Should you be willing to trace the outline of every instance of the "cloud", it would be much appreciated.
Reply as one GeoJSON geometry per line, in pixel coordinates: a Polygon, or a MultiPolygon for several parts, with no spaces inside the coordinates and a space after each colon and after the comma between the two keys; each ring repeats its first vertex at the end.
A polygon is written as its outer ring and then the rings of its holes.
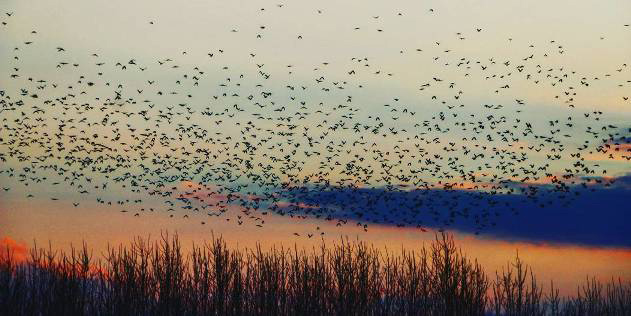
{"type": "Polygon", "coordinates": [[[616,161],[627,162],[631,161],[631,137],[625,137],[623,136],[616,140],[612,139],[607,140],[601,145],[597,147],[595,152],[591,152],[583,156],[585,159],[591,161],[616,161]]]}
{"type": "MultiPolygon", "coordinates": [[[[631,174],[614,179],[610,178],[584,186],[574,186],[567,192],[555,192],[548,190],[541,190],[532,196],[519,194],[497,194],[481,191],[427,189],[423,190],[396,190],[384,188],[342,188],[326,190],[296,190],[284,193],[292,204],[318,205],[319,209],[290,208],[292,214],[309,214],[332,220],[349,220],[367,223],[443,228],[472,233],[478,232],[483,235],[502,239],[552,243],[564,243],[594,246],[631,247],[631,213],[628,206],[631,202],[631,174]]],[[[535,191],[538,186],[531,186],[535,191]]]]}
{"type": "Polygon", "coordinates": [[[631,174],[627,174],[627,175],[615,178],[614,184],[614,188],[615,187],[627,190],[631,190],[631,174]]]}
{"type": "Polygon", "coordinates": [[[26,245],[18,242],[7,236],[4,236],[0,241],[0,260],[4,260],[7,259],[7,256],[11,256],[14,261],[21,262],[26,260],[28,252],[26,245]]]}
{"type": "Polygon", "coordinates": [[[320,206],[312,205],[308,205],[304,203],[301,202],[297,203],[293,203],[284,201],[280,201],[272,204],[272,207],[276,208],[293,209],[291,208],[300,209],[318,209],[319,207],[320,206]]]}

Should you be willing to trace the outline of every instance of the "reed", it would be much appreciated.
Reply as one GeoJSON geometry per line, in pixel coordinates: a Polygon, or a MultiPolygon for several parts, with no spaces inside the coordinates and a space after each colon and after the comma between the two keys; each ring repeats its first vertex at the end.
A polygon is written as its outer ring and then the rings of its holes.
{"type": "Polygon", "coordinates": [[[280,247],[265,251],[259,246],[252,249],[230,249],[220,236],[193,248],[185,254],[177,235],[163,234],[159,240],[136,238],[129,244],[110,247],[102,257],[96,259],[85,244],[66,253],[33,245],[27,260],[18,261],[10,249],[3,249],[0,258],[0,315],[363,315],[631,315],[631,283],[613,280],[605,284],[588,278],[573,297],[560,297],[552,282],[546,291],[531,269],[518,256],[491,279],[476,261],[464,256],[449,234],[439,234],[430,245],[419,247],[418,251],[403,251],[399,254],[376,248],[363,242],[352,242],[346,239],[332,245],[323,244],[311,250],[280,247]]]}

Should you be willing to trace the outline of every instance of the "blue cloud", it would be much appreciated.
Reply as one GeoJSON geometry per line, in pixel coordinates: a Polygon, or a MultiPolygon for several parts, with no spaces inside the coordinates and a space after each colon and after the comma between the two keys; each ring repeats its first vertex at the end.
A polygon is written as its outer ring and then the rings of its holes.
{"type": "Polygon", "coordinates": [[[587,187],[573,187],[567,192],[557,192],[542,190],[533,195],[508,194],[493,194],[481,191],[447,190],[432,189],[407,191],[390,188],[343,188],[320,190],[302,188],[288,191],[283,194],[290,203],[301,203],[319,207],[314,209],[295,206],[277,208],[276,212],[307,215],[341,221],[357,221],[365,224],[378,223],[392,225],[416,226],[451,229],[503,239],[553,243],[567,243],[594,246],[631,247],[631,176],[619,177],[614,186],[608,187],[592,185],[587,187]]]}

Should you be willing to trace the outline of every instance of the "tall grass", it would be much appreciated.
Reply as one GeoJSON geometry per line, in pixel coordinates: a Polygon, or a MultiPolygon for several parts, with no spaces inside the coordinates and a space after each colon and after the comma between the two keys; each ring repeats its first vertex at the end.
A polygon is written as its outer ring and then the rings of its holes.
{"type": "Polygon", "coordinates": [[[428,246],[420,247],[418,252],[404,251],[397,255],[363,243],[344,240],[332,246],[323,245],[310,250],[279,248],[263,251],[260,246],[250,249],[229,249],[222,238],[214,238],[184,254],[178,237],[165,235],[156,242],[136,237],[129,245],[109,248],[103,258],[94,259],[86,245],[65,253],[33,246],[27,260],[17,261],[10,249],[4,249],[0,259],[0,315],[363,315],[631,315],[631,284],[617,280],[604,284],[589,278],[574,297],[562,298],[552,282],[545,292],[530,268],[518,257],[491,279],[476,261],[469,260],[456,246],[451,235],[441,234],[428,246]]]}

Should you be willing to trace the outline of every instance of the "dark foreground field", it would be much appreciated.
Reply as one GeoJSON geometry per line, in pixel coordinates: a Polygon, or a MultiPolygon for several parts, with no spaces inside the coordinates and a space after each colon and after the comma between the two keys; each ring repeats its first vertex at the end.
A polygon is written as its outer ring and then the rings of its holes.
{"type": "Polygon", "coordinates": [[[390,254],[360,242],[345,242],[308,251],[297,249],[280,249],[265,251],[260,248],[236,250],[227,248],[221,237],[201,246],[194,246],[192,252],[184,253],[177,236],[164,236],[155,243],[138,238],[130,245],[111,248],[104,258],[94,259],[86,246],[68,253],[60,253],[35,247],[31,249],[29,259],[20,260],[6,248],[0,258],[0,315],[363,315],[631,315],[631,283],[614,280],[606,284],[588,279],[572,298],[560,297],[552,284],[541,285],[528,266],[517,257],[501,273],[486,272],[473,260],[463,256],[450,235],[439,235],[429,247],[419,248],[418,252],[390,254]]]}

